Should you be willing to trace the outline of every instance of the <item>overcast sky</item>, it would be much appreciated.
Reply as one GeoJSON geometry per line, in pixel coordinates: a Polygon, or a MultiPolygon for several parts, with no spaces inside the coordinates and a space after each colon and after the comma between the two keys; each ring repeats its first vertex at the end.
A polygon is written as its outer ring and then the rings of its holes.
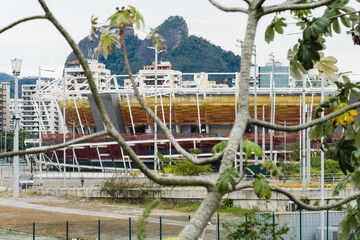
{"type": "MultiPolygon", "coordinates": [[[[225,13],[215,8],[206,0],[124,0],[120,1],[110,0],[47,0],[48,5],[55,16],[77,42],[89,34],[90,26],[90,19],[93,14],[103,22],[114,12],[116,7],[121,7],[130,4],[136,7],[143,15],[147,27],[156,27],[171,15],[181,15],[188,24],[189,34],[202,37],[226,50],[230,50],[239,55],[240,50],[236,45],[236,39],[243,39],[246,23],[246,16],[241,13],[225,13]]],[[[0,35],[0,72],[10,73],[10,59],[17,58],[23,59],[22,76],[38,76],[38,65],[45,69],[53,69],[56,73],[43,73],[42,76],[61,77],[64,62],[71,50],[62,37],[47,20],[35,20],[17,26],[0,35]]],[[[274,52],[276,60],[285,60],[289,49],[301,35],[286,35],[297,31],[292,24],[284,35],[276,35],[274,43],[268,44],[264,43],[264,33],[266,26],[270,23],[272,16],[263,17],[260,22],[255,43],[257,47],[257,54],[258,64],[262,65],[269,60],[268,53],[274,52]]],[[[354,73],[360,73],[359,64],[360,46],[354,46],[350,35],[346,35],[344,27],[341,34],[327,40],[327,49],[324,54],[335,56],[339,61],[337,65],[341,72],[350,71],[354,73]]],[[[0,10],[0,29],[5,26],[23,17],[42,14],[43,11],[36,0],[12,0],[10,1],[3,1],[0,10]]],[[[228,6],[239,6],[240,0],[217,0],[228,6]]],[[[359,4],[354,3],[354,7],[360,8],[359,4]]],[[[138,33],[140,38],[144,38],[143,34],[138,33]]],[[[267,0],[273,4],[276,0],[267,0]]],[[[291,17],[287,22],[292,23],[291,17]]]]}

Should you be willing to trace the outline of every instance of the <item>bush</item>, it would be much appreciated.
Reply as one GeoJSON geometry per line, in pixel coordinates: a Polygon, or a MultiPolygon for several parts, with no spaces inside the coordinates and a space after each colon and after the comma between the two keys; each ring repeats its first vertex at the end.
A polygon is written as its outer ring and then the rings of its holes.
{"type": "Polygon", "coordinates": [[[118,198],[144,198],[149,197],[151,193],[153,193],[155,189],[153,185],[149,182],[145,183],[139,183],[136,179],[136,174],[131,174],[128,176],[120,175],[116,175],[110,178],[102,183],[99,190],[101,194],[109,195],[115,199],[118,198]]]}
{"type": "MultiPolygon", "coordinates": [[[[172,174],[180,176],[196,176],[204,174],[208,174],[214,171],[214,170],[210,164],[204,165],[196,165],[191,162],[183,157],[179,157],[179,158],[175,160],[171,158],[165,157],[160,153],[158,153],[158,156],[161,163],[159,165],[162,171],[167,174],[172,174]]],[[[190,152],[195,155],[196,155],[202,152],[198,149],[191,149],[190,152]]]]}

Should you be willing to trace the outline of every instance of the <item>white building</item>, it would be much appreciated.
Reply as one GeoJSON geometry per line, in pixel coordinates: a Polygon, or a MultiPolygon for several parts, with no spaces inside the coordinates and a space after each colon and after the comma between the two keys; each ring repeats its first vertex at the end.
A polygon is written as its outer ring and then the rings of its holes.
{"type": "Polygon", "coordinates": [[[10,102],[10,83],[8,82],[1,82],[0,85],[0,131],[3,131],[7,130],[7,132],[10,128],[10,117],[11,119],[10,110],[9,104],[10,102]]]}
{"type": "Polygon", "coordinates": [[[42,94],[46,94],[43,89],[50,84],[51,84],[49,80],[37,80],[36,84],[26,85],[22,85],[22,104],[20,108],[21,110],[21,126],[26,132],[30,133],[29,137],[26,141],[27,144],[31,143],[38,144],[39,140],[39,128],[42,133],[58,133],[62,132],[61,121],[59,117],[59,112],[56,101],[55,99],[51,100],[47,99],[47,100],[42,99],[42,94]]]}
{"type": "MultiPolygon", "coordinates": [[[[157,66],[157,84],[158,88],[182,88],[182,72],[171,69],[171,66],[170,62],[161,62],[157,66]]],[[[155,88],[155,64],[153,63],[152,65],[144,66],[144,69],[139,71],[135,80],[137,85],[140,89],[147,88],[155,88]]],[[[124,79],[124,88],[131,88],[132,86],[130,79],[124,79]]]]}
{"type": "MultiPolygon", "coordinates": [[[[64,77],[67,79],[73,79],[75,80],[71,83],[74,85],[73,88],[75,90],[83,90],[88,87],[87,84],[86,77],[83,69],[81,65],[80,64],[79,60],[75,60],[73,61],[68,63],[68,68],[67,66],[64,70],[64,77]]],[[[107,81],[110,77],[110,70],[106,69],[104,64],[103,63],[99,63],[98,60],[94,59],[87,59],[87,63],[88,63],[91,71],[92,71],[95,82],[98,88],[98,90],[104,90],[108,88],[110,83],[107,81]]]]}

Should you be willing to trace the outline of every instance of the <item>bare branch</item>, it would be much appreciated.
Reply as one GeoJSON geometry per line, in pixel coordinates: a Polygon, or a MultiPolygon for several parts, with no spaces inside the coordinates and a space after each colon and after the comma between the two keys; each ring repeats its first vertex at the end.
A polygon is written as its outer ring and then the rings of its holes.
{"type": "Polygon", "coordinates": [[[0,154],[0,158],[5,157],[17,156],[18,154],[19,156],[24,155],[31,154],[42,153],[51,151],[70,146],[71,145],[83,142],[87,140],[88,140],[103,136],[108,134],[108,131],[105,130],[100,132],[89,135],[79,138],[63,143],[55,145],[42,147],[33,148],[26,150],[14,152],[10,152],[2,153],[0,154]]]}
{"type": "Polygon", "coordinates": [[[330,209],[338,207],[350,202],[353,200],[360,198],[360,192],[334,203],[320,206],[313,206],[305,204],[299,200],[293,195],[289,192],[285,190],[278,187],[273,186],[269,188],[271,189],[271,191],[277,192],[287,196],[290,200],[294,201],[297,205],[303,209],[315,211],[324,210],[330,210],[330,209]]]}
{"type": "Polygon", "coordinates": [[[251,0],[243,0],[250,6],[251,4],[251,0]]]}
{"type": "Polygon", "coordinates": [[[336,15],[327,19],[332,20],[336,18],[348,15],[357,14],[355,13],[360,13],[360,11],[352,11],[354,12],[350,12],[336,15]]]}
{"type": "Polygon", "coordinates": [[[262,7],[262,4],[266,1],[264,0],[258,0],[255,4],[254,9],[258,9],[262,7]]]}
{"type": "Polygon", "coordinates": [[[33,16],[21,19],[17,21],[12,23],[5,27],[1,29],[0,30],[0,34],[4,32],[21,23],[26,22],[31,20],[42,19],[46,19],[46,16],[42,15],[36,15],[38,16],[33,16]]]}
{"type": "Polygon", "coordinates": [[[185,186],[203,186],[208,188],[212,188],[216,184],[215,180],[210,179],[209,177],[199,176],[188,177],[182,176],[175,176],[173,177],[157,175],[150,170],[138,157],[134,151],[126,142],[120,134],[114,129],[108,132],[113,138],[123,149],[130,158],[136,165],[141,171],[143,173],[150,179],[155,182],[162,185],[185,186]]]}
{"type": "MultiPolygon", "coordinates": [[[[213,0],[209,0],[209,2],[217,8],[223,11],[228,12],[238,12],[247,13],[248,11],[246,9],[238,7],[226,7],[221,5],[217,2],[213,0]]],[[[250,1],[245,1],[248,2],[250,1]]]]}
{"type": "Polygon", "coordinates": [[[360,102],[356,102],[341,109],[325,116],[321,118],[313,120],[310,122],[301,125],[289,126],[284,126],[276,124],[272,124],[268,122],[253,119],[249,118],[249,124],[251,125],[255,125],[271,129],[280,131],[293,132],[305,129],[325,122],[331,119],[341,115],[350,110],[360,107],[360,102]]]}
{"type": "Polygon", "coordinates": [[[234,192],[241,190],[243,190],[249,188],[253,188],[253,186],[249,184],[241,184],[243,185],[238,185],[232,189],[230,189],[229,193],[234,192]]]}
{"type": "Polygon", "coordinates": [[[123,30],[120,30],[120,34],[121,48],[123,52],[124,59],[126,68],[129,75],[130,80],[131,80],[135,95],[140,104],[144,109],[154,120],[165,134],[176,150],[186,158],[195,164],[207,164],[219,161],[222,157],[223,153],[220,153],[212,157],[200,159],[198,159],[181,147],[169,130],[161,120],[155,114],[152,110],[142,98],[134,79],[131,68],[129,62],[125,45],[124,35],[123,34],[123,30]]]}
{"type": "Polygon", "coordinates": [[[312,9],[324,6],[331,3],[335,1],[336,0],[322,0],[322,1],[311,3],[297,3],[300,1],[295,1],[295,3],[291,2],[285,2],[279,5],[275,5],[263,7],[263,15],[269,14],[271,13],[289,10],[295,10],[308,9],[312,9]]]}

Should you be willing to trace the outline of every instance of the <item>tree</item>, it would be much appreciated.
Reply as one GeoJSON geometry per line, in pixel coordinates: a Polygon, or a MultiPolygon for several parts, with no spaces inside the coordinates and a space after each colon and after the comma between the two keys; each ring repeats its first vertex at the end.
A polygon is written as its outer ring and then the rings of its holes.
{"type": "MultiPolygon", "coordinates": [[[[322,103],[317,112],[317,119],[305,124],[296,126],[282,126],[252,119],[249,114],[249,82],[252,51],[258,23],[261,18],[266,15],[277,13],[266,32],[266,41],[274,40],[275,32],[282,34],[285,25],[285,18],[280,18],[279,14],[285,11],[289,11],[296,17],[303,32],[303,36],[289,53],[292,76],[299,77],[315,65],[321,73],[332,79],[336,78],[335,57],[325,57],[321,51],[324,47],[323,37],[331,34],[331,27],[336,33],[339,29],[339,17],[343,25],[358,29],[358,18],[348,6],[349,0],[289,0],[277,5],[265,5],[266,0],[244,0],[240,7],[225,7],[212,0],[208,0],[216,7],[227,12],[238,12],[247,14],[248,18],[242,54],[239,88],[239,99],[238,114],[231,131],[228,143],[221,145],[212,157],[206,158],[199,158],[184,150],[176,141],[174,137],[141,97],[135,83],[128,59],[124,38],[124,29],[128,27],[140,27],[143,22],[141,14],[131,6],[126,9],[118,9],[109,19],[111,28],[101,28],[102,32],[99,43],[99,49],[105,57],[113,51],[114,45],[122,49],[126,68],[134,88],[135,95],[142,106],[155,121],[171,142],[175,149],[187,159],[195,164],[201,165],[220,161],[219,180],[216,181],[205,176],[160,176],[155,174],[142,163],[138,157],[112,124],[101,100],[91,72],[83,54],[71,37],[56,19],[43,0],[38,1],[46,14],[24,18],[12,23],[0,30],[1,33],[21,23],[36,19],[42,19],[50,21],[67,41],[78,58],[87,78],[95,102],[107,130],[61,144],[23,151],[0,154],[0,157],[39,153],[53,150],[94,138],[106,135],[111,136],[121,147],[142,172],[151,180],[161,185],[184,186],[204,186],[207,190],[207,195],[191,220],[184,228],[178,236],[183,239],[196,239],[201,233],[209,220],[219,205],[225,193],[252,188],[260,198],[270,199],[272,191],[283,194],[298,204],[301,208],[309,210],[325,210],[340,206],[360,197],[360,192],[336,203],[317,206],[305,205],[286,190],[275,187],[270,187],[264,178],[260,175],[255,175],[253,184],[241,184],[242,177],[237,174],[236,169],[232,168],[235,155],[240,147],[240,140],[249,125],[255,125],[281,131],[297,131],[311,127],[318,128],[316,132],[321,132],[324,137],[323,146],[326,147],[326,143],[333,128],[329,127],[329,121],[346,113],[360,106],[360,102],[340,106],[356,86],[350,86],[350,82],[339,86],[340,92],[332,102],[322,103]],[[315,18],[310,16],[312,10],[323,6],[327,6],[323,16],[315,18]],[[324,117],[319,114],[327,107],[338,108],[338,110],[324,117]]],[[[355,139],[344,139],[337,145],[345,150],[339,153],[342,158],[344,171],[350,174],[337,190],[347,185],[346,181],[354,183],[360,176],[360,172],[354,170],[358,168],[357,159],[359,146],[353,144],[359,140],[355,139]]],[[[352,208],[343,227],[339,232],[343,233],[347,230],[358,233],[357,229],[358,213],[356,208],[352,208]]],[[[244,146],[243,150],[247,155],[253,152],[259,154],[257,147],[250,142],[244,146]]],[[[153,40],[155,46],[161,47],[161,39],[154,30],[149,35],[153,40]]],[[[278,176],[279,172],[275,165],[267,161],[265,166],[273,175],[278,176]]],[[[98,30],[96,17],[92,21],[92,31],[98,30]]]]}

